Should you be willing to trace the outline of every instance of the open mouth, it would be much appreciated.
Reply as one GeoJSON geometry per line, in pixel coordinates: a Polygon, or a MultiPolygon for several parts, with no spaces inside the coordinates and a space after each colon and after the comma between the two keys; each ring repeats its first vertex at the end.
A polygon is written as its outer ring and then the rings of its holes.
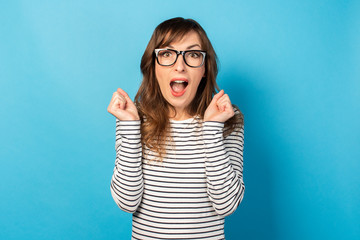
{"type": "Polygon", "coordinates": [[[186,80],[174,80],[170,82],[170,86],[172,90],[173,95],[178,96],[182,96],[185,91],[185,90],[188,85],[188,81],[186,80]]]}

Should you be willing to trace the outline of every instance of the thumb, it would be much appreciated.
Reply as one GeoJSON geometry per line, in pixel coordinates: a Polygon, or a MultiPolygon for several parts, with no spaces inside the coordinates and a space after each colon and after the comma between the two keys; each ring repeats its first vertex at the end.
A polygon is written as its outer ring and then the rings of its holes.
{"type": "Polygon", "coordinates": [[[219,91],[217,94],[215,94],[210,104],[211,105],[216,104],[219,99],[224,95],[224,90],[219,91]]]}

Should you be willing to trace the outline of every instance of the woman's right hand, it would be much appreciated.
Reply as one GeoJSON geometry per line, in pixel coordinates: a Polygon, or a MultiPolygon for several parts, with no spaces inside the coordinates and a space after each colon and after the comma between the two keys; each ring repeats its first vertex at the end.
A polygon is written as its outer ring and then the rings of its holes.
{"type": "Polygon", "coordinates": [[[120,88],[117,89],[117,90],[113,95],[109,105],[107,109],[109,113],[110,113],[120,120],[126,121],[127,120],[140,120],[137,109],[135,105],[126,92],[120,88]]]}

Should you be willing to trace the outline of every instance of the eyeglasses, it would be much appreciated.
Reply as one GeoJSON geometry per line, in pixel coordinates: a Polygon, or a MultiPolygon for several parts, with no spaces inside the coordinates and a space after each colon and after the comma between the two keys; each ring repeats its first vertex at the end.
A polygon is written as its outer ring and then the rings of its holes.
{"type": "Polygon", "coordinates": [[[155,49],[154,51],[158,64],[162,66],[170,66],[174,64],[177,60],[179,55],[182,55],[185,63],[187,65],[194,68],[201,67],[204,63],[206,52],[204,51],[199,50],[195,50],[179,51],[171,49],[155,49]]]}

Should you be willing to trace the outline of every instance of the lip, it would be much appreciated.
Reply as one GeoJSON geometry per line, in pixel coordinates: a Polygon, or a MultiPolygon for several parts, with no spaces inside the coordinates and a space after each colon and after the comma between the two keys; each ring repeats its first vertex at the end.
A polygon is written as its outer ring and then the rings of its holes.
{"type": "Polygon", "coordinates": [[[188,83],[188,79],[184,78],[175,78],[171,79],[171,80],[169,85],[170,85],[170,90],[173,96],[177,97],[181,97],[186,92],[188,85],[185,87],[183,91],[179,92],[174,92],[173,89],[172,90],[170,83],[171,85],[171,82],[178,81],[183,81],[188,83]]]}

